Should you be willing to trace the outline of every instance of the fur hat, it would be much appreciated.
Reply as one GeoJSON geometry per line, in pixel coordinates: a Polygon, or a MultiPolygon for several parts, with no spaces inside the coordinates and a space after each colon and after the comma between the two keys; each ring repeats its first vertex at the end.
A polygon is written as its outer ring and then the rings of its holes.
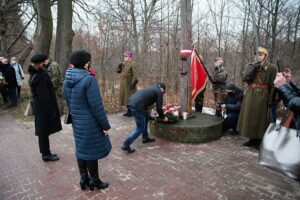
{"type": "Polygon", "coordinates": [[[91,60],[91,54],[84,50],[78,50],[74,52],[73,52],[70,57],[69,61],[71,61],[69,62],[75,66],[73,67],[82,67],[91,60]]]}
{"type": "Polygon", "coordinates": [[[48,56],[44,54],[36,54],[33,56],[32,57],[30,61],[33,63],[40,63],[45,61],[46,59],[47,61],[48,56]]]}

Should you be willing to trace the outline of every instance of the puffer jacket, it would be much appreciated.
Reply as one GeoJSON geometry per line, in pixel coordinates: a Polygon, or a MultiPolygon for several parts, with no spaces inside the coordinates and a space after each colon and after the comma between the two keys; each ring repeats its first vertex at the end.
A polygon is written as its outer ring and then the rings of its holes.
{"type": "Polygon", "coordinates": [[[74,134],[76,149],[76,157],[83,160],[97,160],[105,157],[108,155],[112,148],[109,136],[104,134],[102,130],[109,130],[110,126],[104,108],[97,81],[90,73],[90,72],[82,68],[68,68],[66,72],[64,83],[63,85],[64,93],[69,110],[72,116],[72,125],[74,134]]]}
{"type": "Polygon", "coordinates": [[[285,84],[277,88],[280,97],[283,101],[284,105],[288,107],[293,113],[294,111],[294,117],[290,127],[300,129],[300,92],[299,88],[292,83],[290,84],[285,84]]]}

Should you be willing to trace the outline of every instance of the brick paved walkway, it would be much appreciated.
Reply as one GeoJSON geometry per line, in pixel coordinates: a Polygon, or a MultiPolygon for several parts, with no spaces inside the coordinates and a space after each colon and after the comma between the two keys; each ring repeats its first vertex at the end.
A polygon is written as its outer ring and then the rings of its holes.
{"type": "Polygon", "coordinates": [[[226,136],[216,141],[204,144],[193,145],[171,142],[159,139],[154,143],[143,145],[140,138],[132,145],[138,150],[133,154],[128,155],[120,149],[120,145],[134,127],[133,119],[124,117],[120,114],[110,115],[109,120],[113,128],[110,132],[113,150],[109,156],[98,162],[102,179],[111,183],[107,190],[81,191],[79,187],[79,175],[74,153],[74,144],[72,129],[69,125],[64,127],[62,132],[50,136],[51,150],[60,156],[61,160],[57,162],[49,163],[43,162],[38,151],[37,141],[32,124],[24,124],[10,117],[6,112],[0,110],[0,199],[10,200],[17,199],[45,199],[49,200],[58,199],[64,200],[75,199],[140,200],[144,199],[151,200],[167,200],[171,199],[178,200],[227,200],[236,200],[279,199],[285,200],[300,199],[300,183],[263,167],[258,164],[258,152],[241,146],[246,139],[238,136],[226,136]]]}

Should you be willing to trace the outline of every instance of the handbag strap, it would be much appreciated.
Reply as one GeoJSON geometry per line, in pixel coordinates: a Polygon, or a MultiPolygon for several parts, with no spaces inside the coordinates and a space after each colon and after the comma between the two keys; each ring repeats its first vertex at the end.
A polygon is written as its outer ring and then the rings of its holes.
{"type": "Polygon", "coordinates": [[[287,117],[286,117],[281,121],[281,125],[287,128],[289,128],[290,125],[293,119],[294,115],[294,113],[293,112],[289,112],[287,117]]]}

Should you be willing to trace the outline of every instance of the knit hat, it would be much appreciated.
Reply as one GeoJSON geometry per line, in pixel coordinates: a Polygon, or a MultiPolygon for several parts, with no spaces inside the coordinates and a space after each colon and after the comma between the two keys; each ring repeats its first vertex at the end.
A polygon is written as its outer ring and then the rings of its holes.
{"type": "Polygon", "coordinates": [[[78,50],[74,52],[73,52],[70,57],[69,61],[71,61],[69,62],[75,66],[73,67],[82,67],[91,60],[91,54],[84,50],[78,50]]]}
{"type": "Polygon", "coordinates": [[[163,83],[159,83],[156,85],[164,90],[165,93],[166,89],[166,85],[163,83]]]}
{"type": "Polygon", "coordinates": [[[233,83],[231,82],[227,84],[227,90],[236,90],[236,85],[233,83]]]}
{"type": "Polygon", "coordinates": [[[30,61],[33,63],[40,63],[45,61],[46,59],[47,61],[48,56],[44,54],[36,54],[33,56],[32,57],[30,61]]]}
{"type": "Polygon", "coordinates": [[[127,57],[132,58],[133,54],[131,51],[125,51],[123,54],[123,56],[127,57]]]}

